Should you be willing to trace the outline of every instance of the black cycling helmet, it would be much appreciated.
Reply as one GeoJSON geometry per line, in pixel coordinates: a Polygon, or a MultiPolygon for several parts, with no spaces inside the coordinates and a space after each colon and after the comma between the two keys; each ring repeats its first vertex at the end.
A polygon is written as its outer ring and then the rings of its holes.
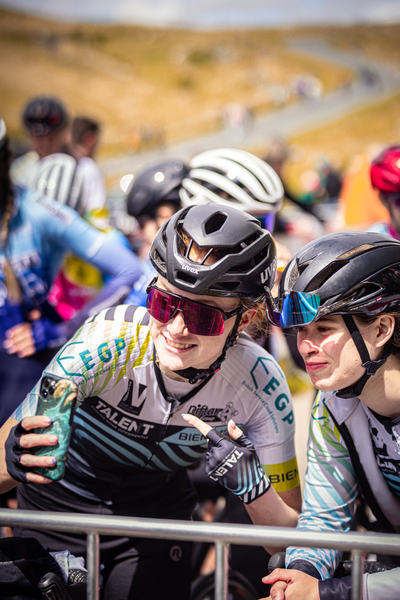
{"type": "Polygon", "coordinates": [[[358,314],[374,316],[391,308],[400,306],[400,242],[386,235],[370,232],[341,232],[324,236],[304,246],[291,260],[283,273],[279,286],[279,297],[273,301],[269,298],[267,302],[270,321],[280,327],[294,327],[308,324],[327,314],[337,314],[342,315],[361,356],[366,372],[362,379],[355,385],[340,391],[339,396],[348,398],[358,396],[366,382],[386,360],[393,350],[391,342],[387,345],[380,360],[371,362],[368,352],[352,316],[358,314]]]}
{"type": "Polygon", "coordinates": [[[370,232],[341,232],[324,236],[304,246],[291,260],[283,273],[279,286],[279,298],[289,291],[302,292],[318,295],[321,300],[314,319],[325,314],[354,314],[361,313],[371,315],[379,314],[390,306],[400,304],[400,242],[386,235],[370,232]]]}
{"type": "Polygon", "coordinates": [[[46,135],[52,131],[62,128],[69,120],[67,112],[62,103],[54,97],[41,96],[33,99],[25,106],[23,113],[23,121],[24,125],[29,132],[36,136],[41,136],[46,135]]]}
{"type": "MultiPolygon", "coordinates": [[[[248,299],[255,303],[265,299],[266,288],[270,289],[274,283],[276,272],[276,253],[275,244],[269,232],[261,227],[257,219],[235,208],[214,204],[186,207],[171,217],[157,233],[150,250],[150,258],[155,269],[173,285],[181,290],[195,294],[248,299]],[[200,263],[190,258],[195,243],[204,255],[200,263]],[[215,262],[206,265],[207,260],[211,255],[215,262]]],[[[219,370],[229,347],[235,344],[242,313],[246,310],[245,306],[237,315],[235,325],[226,340],[222,353],[208,368],[198,369],[191,367],[175,372],[193,384],[211,376],[219,370]]]]}
{"type": "Polygon", "coordinates": [[[265,298],[266,288],[271,289],[274,283],[276,272],[276,251],[275,244],[269,232],[261,227],[259,221],[254,217],[236,208],[214,204],[207,204],[182,209],[170,218],[158,232],[150,248],[150,259],[155,269],[172,284],[180,289],[194,294],[244,298],[257,302],[265,298]],[[193,243],[208,251],[201,262],[195,262],[188,257],[193,243]],[[204,264],[211,254],[217,259],[213,264],[204,264]]]}
{"type": "Polygon", "coordinates": [[[139,217],[143,215],[152,215],[154,210],[160,202],[167,201],[177,205],[178,209],[180,206],[180,201],[178,189],[182,181],[189,172],[189,167],[184,163],[178,160],[166,161],[150,167],[141,173],[133,180],[133,184],[127,195],[127,208],[128,214],[135,217],[139,217]]]}

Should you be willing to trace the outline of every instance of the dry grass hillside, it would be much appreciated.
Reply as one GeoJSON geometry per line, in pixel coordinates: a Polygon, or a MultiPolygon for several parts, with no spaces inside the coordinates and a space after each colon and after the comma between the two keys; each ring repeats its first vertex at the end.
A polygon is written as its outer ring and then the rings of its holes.
{"type": "MultiPolygon", "coordinates": [[[[288,160],[285,171],[286,180],[293,192],[302,194],[305,190],[301,184],[301,174],[305,171],[316,167],[322,153],[341,172],[345,172],[351,165],[356,155],[364,153],[375,155],[384,145],[400,144],[400,94],[351,114],[325,126],[311,129],[307,132],[291,138],[289,148],[293,149],[292,155],[293,160],[288,160]]],[[[263,155],[265,148],[253,148],[253,153],[263,155]]]]}
{"type": "Polygon", "coordinates": [[[109,26],[52,22],[2,11],[0,15],[0,71],[2,83],[0,101],[10,126],[17,133],[20,128],[20,112],[27,99],[36,94],[46,93],[57,94],[66,101],[72,112],[91,112],[105,124],[104,146],[128,146],[135,143],[135,134],[148,128],[164,133],[168,141],[209,130],[218,126],[222,108],[230,102],[239,102],[258,113],[270,109],[269,92],[273,86],[289,84],[299,74],[309,74],[320,78],[325,89],[331,89],[344,84],[351,77],[347,71],[288,51],[284,40],[287,33],[269,30],[240,30],[207,32],[161,29],[116,25],[109,26]]]}
{"type": "MultiPolygon", "coordinates": [[[[134,152],[215,130],[221,126],[221,116],[225,106],[238,102],[256,115],[264,114],[276,107],[278,96],[281,103],[289,104],[296,101],[295,94],[289,93],[297,76],[316,77],[325,92],[346,85],[354,75],[350,70],[289,50],[286,40],[307,36],[319,37],[343,49],[356,50],[371,58],[398,64],[400,55],[400,26],[262,30],[232,30],[208,31],[149,28],[127,25],[99,25],[63,23],[0,10],[0,100],[1,112],[13,137],[24,139],[19,116],[27,100],[37,94],[55,94],[65,101],[72,114],[85,113],[99,119],[104,126],[99,159],[134,152]]],[[[380,121],[368,114],[360,126],[360,135],[365,134],[369,126],[380,121]]],[[[324,141],[323,130],[320,137],[321,151],[327,152],[328,138],[324,141]]],[[[345,142],[343,137],[335,141],[330,137],[331,149],[345,142]]],[[[398,112],[399,100],[389,110],[398,112]]],[[[337,152],[337,159],[341,159],[343,152],[337,152]]]]}

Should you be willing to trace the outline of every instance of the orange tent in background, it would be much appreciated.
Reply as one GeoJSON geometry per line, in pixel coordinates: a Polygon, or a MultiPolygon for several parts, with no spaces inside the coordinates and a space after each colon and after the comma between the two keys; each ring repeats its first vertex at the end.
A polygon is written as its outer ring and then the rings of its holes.
{"type": "Polygon", "coordinates": [[[378,221],[390,221],[390,216],[388,212],[381,203],[377,191],[373,189],[370,179],[370,168],[371,160],[367,153],[363,154],[357,155],[350,166],[344,178],[340,194],[338,211],[341,219],[341,228],[346,229],[364,230],[372,224],[378,221]]]}

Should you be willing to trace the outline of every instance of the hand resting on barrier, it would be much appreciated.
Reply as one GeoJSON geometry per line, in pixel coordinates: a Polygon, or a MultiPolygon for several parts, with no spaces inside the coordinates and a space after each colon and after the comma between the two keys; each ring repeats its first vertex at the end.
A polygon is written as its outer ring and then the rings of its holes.
{"type": "Polygon", "coordinates": [[[289,569],[276,569],[270,574],[262,579],[263,583],[272,585],[269,596],[260,600],[320,600],[319,589],[319,580],[307,574],[297,570],[289,569]]]}

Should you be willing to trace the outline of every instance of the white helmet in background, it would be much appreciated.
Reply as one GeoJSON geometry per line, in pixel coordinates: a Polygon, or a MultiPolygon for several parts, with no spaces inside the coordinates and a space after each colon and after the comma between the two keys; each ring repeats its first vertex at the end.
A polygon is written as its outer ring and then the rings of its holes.
{"type": "Polygon", "coordinates": [[[211,203],[215,203],[235,207],[255,216],[261,216],[271,213],[275,214],[281,207],[284,191],[280,179],[271,166],[258,157],[246,151],[228,148],[205,151],[193,157],[189,164],[191,169],[188,175],[182,182],[180,190],[180,196],[183,207],[211,203]]]}
{"type": "Polygon", "coordinates": [[[78,167],[78,163],[72,156],[62,153],[56,153],[48,156],[40,160],[31,168],[27,182],[27,186],[37,190],[43,194],[61,203],[69,206],[82,215],[85,210],[82,200],[84,195],[84,184],[81,170],[78,167]]]}

